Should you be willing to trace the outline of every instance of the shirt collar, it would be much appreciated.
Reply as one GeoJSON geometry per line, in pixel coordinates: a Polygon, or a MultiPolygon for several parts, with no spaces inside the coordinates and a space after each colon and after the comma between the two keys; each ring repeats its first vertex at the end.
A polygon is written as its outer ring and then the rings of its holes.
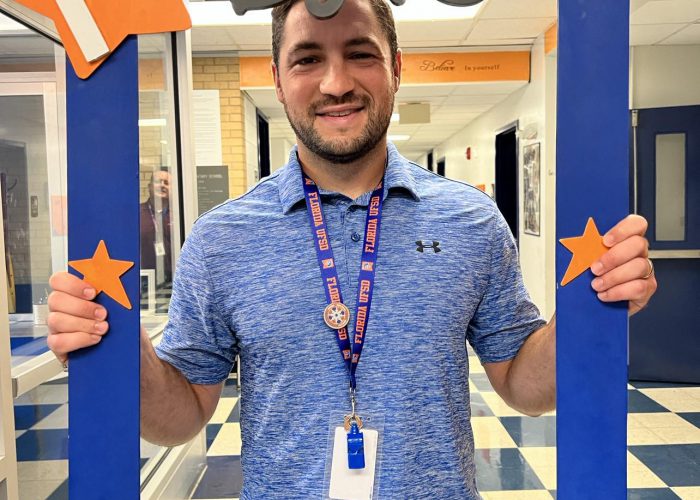
{"type": "MultiPolygon", "coordinates": [[[[388,196],[389,190],[402,189],[408,191],[415,201],[420,201],[416,180],[407,160],[403,158],[392,143],[387,143],[387,167],[385,176],[384,199],[388,196]]],[[[288,164],[281,171],[278,178],[280,198],[284,214],[288,213],[295,205],[305,198],[302,182],[302,172],[297,153],[297,149],[295,145],[290,153],[288,164]]],[[[359,197],[358,202],[362,203],[365,197],[369,200],[368,193],[359,197]]],[[[322,194],[330,194],[322,190],[322,194]]]]}

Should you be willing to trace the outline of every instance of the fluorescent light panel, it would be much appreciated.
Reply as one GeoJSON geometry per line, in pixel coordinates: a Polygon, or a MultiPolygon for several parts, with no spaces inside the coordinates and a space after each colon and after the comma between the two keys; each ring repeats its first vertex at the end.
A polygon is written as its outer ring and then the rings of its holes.
{"type": "Polygon", "coordinates": [[[162,118],[158,118],[156,119],[138,119],[138,127],[166,127],[166,119],[162,118]]]}
{"type": "Polygon", "coordinates": [[[388,140],[392,142],[407,141],[410,139],[410,135],[407,135],[398,134],[394,135],[388,135],[388,140]]]}

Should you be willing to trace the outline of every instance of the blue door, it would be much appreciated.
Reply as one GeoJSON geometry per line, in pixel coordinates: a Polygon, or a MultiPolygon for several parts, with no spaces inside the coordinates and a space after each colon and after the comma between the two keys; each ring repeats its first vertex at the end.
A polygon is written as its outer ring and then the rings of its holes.
{"type": "Polygon", "coordinates": [[[648,238],[650,243],[650,256],[654,263],[659,289],[647,308],[631,318],[629,344],[629,375],[631,380],[700,383],[700,105],[638,110],[636,120],[636,203],[639,213],[649,220],[648,238]]]}

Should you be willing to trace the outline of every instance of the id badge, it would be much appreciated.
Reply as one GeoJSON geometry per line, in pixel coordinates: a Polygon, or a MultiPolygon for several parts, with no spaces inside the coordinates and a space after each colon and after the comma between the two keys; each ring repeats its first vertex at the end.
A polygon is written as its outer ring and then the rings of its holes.
{"type": "Polygon", "coordinates": [[[381,466],[380,455],[381,444],[380,439],[384,421],[375,415],[365,415],[363,419],[364,424],[361,430],[364,450],[364,468],[353,468],[353,450],[349,450],[348,430],[342,425],[336,425],[339,417],[333,418],[330,431],[326,470],[326,491],[325,498],[335,500],[363,500],[378,499],[379,482],[381,466]]]}
{"type": "Polygon", "coordinates": [[[155,254],[158,258],[159,257],[165,256],[166,252],[165,251],[165,247],[163,242],[157,242],[154,244],[155,250],[155,254]]]}

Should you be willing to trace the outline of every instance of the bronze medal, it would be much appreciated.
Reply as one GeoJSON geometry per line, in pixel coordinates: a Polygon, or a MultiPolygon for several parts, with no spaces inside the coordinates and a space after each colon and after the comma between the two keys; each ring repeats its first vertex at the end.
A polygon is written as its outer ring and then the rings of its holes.
{"type": "Polygon", "coordinates": [[[331,329],[340,329],[345,327],[348,325],[350,318],[350,312],[347,306],[339,302],[334,302],[327,306],[324,311],[324,321],[331,329]]]}

